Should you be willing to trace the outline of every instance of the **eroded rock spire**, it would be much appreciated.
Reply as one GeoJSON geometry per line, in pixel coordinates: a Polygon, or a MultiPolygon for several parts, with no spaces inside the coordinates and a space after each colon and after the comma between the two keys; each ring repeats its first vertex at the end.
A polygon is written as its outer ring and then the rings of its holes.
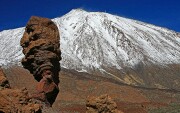
{"type": "Polygon", "coordinates": [[[36,98],[40,100],[48,103],[52,105],[59,91],[58,85],[59,81],[59,77],[60,65],[59,61],[61,60],[60,44],[59,42],[60,38],[58,29],[56,25],[50,19],[33,16],[32,16],[28,22],[26,26],[25,31],[22,38],[20,43],[23,48],[23,53],[25,56],[22,60],[22,64],[24,68],[28,69],[33,75],[35,79],[39,82],[37,86],[37,92],[34,96],[34,98],[36,98]]]}

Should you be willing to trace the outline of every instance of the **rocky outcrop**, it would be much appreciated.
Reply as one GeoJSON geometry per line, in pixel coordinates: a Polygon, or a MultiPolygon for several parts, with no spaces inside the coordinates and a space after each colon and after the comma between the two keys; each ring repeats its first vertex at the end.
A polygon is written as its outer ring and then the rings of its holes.
{"type": "Polygon", "coordinates": [[[7,78],[6,78],[4,73],[2,69],[1,68],[0,66],[0,86],[1,90],[3,88],[10,88],[9,82],[8,82],[7,78]]]}
{"type": "Polygon", "coordinates": [[[50,104],[51,105],[52,105],[59,91],[58,85],[59,81],[59,77],[60,65],[59,61],[61,60],[61,56],[59,38],[60,40],[59,32],[57,27],[50,19],[33,16],[32,16],[28,22],[26,26],[24,34],[21,40],[21,45],[23,48],[23,54],[26,56],[22,59],[22,63],[23,67],[27,69],[32,73],[34,77],[39,83],[37,87],[37,93],[33,97],[50,104]]]}
{"type": "Polygon", "coordinates": [[[122,112],[118,110],[117,111],[117,106],[115,102],[106,94],[104,95],[102,95],[98,97],[90,97],[87,99],[86,108],[86,113],[124,113],[122,112]]]}
{"type": "Polygon", "coordinates": [[[0,91],[0,113],[41,113],[41,107],[43,107],[39,104],[36,104],[30,97],[29,93],[28,93],[27,89],[11,89],[7,88],[0,91]]]}
{"type": "Polygon", "coordinates": [[[41,109],[42,105],[41,104],[37,104],[31,97],[26,88],[20,89],[11,89],[8,81],[2,69],[0,67],[0,113],[41,113],[41,109]]]}

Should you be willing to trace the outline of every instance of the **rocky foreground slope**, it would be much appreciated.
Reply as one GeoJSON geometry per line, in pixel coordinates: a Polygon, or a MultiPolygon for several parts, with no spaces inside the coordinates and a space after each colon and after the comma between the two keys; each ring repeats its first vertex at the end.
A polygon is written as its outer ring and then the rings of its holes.
{"type": "MultiPolygon", "coordinates": [[[[59,74],[60,80],[59,88],[60,90],[55,102],[51,108],[46,109],[42,109],[42,113],[75,113],[73,112],[81,113],[85,113],[87,110],[85,105],[88,104],[87,97],[97,97],[101,95],[107,94],[115,101],[117,105],[117,109],[125,113],[149,113],[148,111],[152,109],[161,108],[166,108],[169,104],[174,103],[178,106],[180,105],[180,92],[165,90],[136,87],[131,86],[119,83],[117,81],[110,78],[106,78],[101,76],[92,75],[85,72],[78,72],[74,70],[71,70],[63,68],[62,69],[59,74]]],[[[21,67],[17,66],[12,66],[3,70],[9,81],[9,83],[13,89],[22,89],[22,87],[26,87],[29,93],[36,91],[35,87],[38,83],[34,79],[32,75],[25,69],[21,67]]],[[[109,103],[108,99],[101,100],[94,98],[89,98],[93,100],[87,106],[99,106],[104,102],[109,103]]],[[[112,109],[116,108],[115,106],[111,106],[111,104],[107,104],[112,107],[112,109]]],[[[96,107],[95,107],[94,111],[99,109],[96,107]]],[[[177,106],[175,111],[178,111],[177,106]]],[[[166,113],[171,113],[170,111],[166,113]]]]}
{"type": "Polygon", "coordinates": [[[35,100],[32,99],[30,94],[26,88],[16,89],[18,88],[11,88],[9,82],[6,77],[2,69],[0,67],[0,112],[3,113],[41,113],[42,111],[42,105],[36,103],[35,100]]]}

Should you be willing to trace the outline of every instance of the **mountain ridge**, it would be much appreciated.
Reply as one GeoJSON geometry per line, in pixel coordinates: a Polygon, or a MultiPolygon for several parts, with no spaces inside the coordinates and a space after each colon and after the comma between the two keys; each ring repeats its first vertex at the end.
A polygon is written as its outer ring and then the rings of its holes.
{"type": "MultiPolygon", "coordinates": [[[[71,11],[65,15],[59,18],[51,19],[55,22],[59,29],[61,40],[60,40],[62,52],[62,59],[61,63],[63,68],[75,70],[79,72],[84,72],[100,76],[108,77],[113,78],[120,82],[137,86],[139,85],[145,87],[156,87],[164,89],[169,88],[174,88],[178,89],[180,81],[179,77],[180,63],[180,37],[178,33],[174,31],[164,28],[155,26],[151,24],[147,24],[139,21],[116,16],[107,13],[97,12],[89,12],[82,10],[77,9],[71,11]]],[[[0,59],[0,65],[5,67],[17,64],[21,66],[20,62],[23,56],[22,52],[22,48],[20,46],[20,40],[22,36],[24,31],[24,27],[21,28],[0,32],[0,52],[1,50],[0,59]]]]}
{"type": "MultiPolygon", "coordinates": [[[[102,15],[104,19],[105,17],[106,19],[102,21],[108,21],[104,23],[107,24],[112,24],[107,22],[110,22],[107,20],[105,20],[109,17],[114,16],[106,13],[96,12],[88,12],[81,10],[72,10],[71,12],[64,16],[64,18],[71,18],[67,16],[73,14],[75,15],[73,15],[75,18],[77,14],[80,17],[79,15],[83,15],[83,17],[87,17],[83,20],[86,21],[85,25],[83,24],[82,26],[86,29],[92,30],[92,35],[94,32],[96,36],[97,32],[99,32],[99,34],[97,35],[101,34],[102,36],[101,32],[95,30],[100,29],[101,28],[95,28],[97,27],[99,23],[98,22],[93,22],[93,20],[99,20],[97,19],[101,20],[102,18],[99,19],[99,14],[101,18],[102,15]],[[94,28],[93,24],[95,23],[96,25],[94,28]],[[96,18],[91,18],[93,17],[98,17],[96,18]],[[91,29],[92,27],[93,29],[93,30],[91,29]],[[89,24],[86,24],[87,23],[89,24]]],[[[171,31],[170,31],[167,29],[146,24],[149,27],[149,26],[157,29],[158,27],[158,30],[162,30],[166,32],[172,32],[174,36],[175,32],[171,31]]],[[[121,35],[127,34],[129,33],[124,33],[125,32],[129,30],[126,30],[129,29],[127,25],[127,27],[126,26],[122,26],[121,29],[123,31],[120,31],[122,34],[121,35]],[[124,29],[126,28],[127,28],[128,29],[124,29]]],[[[109,36],[112,38],[110,39],[109,39],[103,35],[102,37],[105,37],[106,39],[109,43],[114,42],[111,39],[116,38],[115,36],[109,36]]],[[[114,26],[110,26],[110,28],[108,28],[108,30],[112,30],[109,32],[113,32],[111,31],[113,30],[111,29],[119,31],[119,28],[118,30],[116,26],[115,27],[114,26]],[[112,27],[114,27],[114,28],[115,29],[111,28],[112,27]]],[[[89,33],[88,36],[86,34],[84,37],[97,37],[95,36],[93,34],[93,36],[89,33]]],[[[116,41],[116,42],[109,45],[113,46],[111,45],[117,45],[115,44],[120,43],[116,41]]],[[[99,36],[98,35],[96,40],[97,40],[101,38],[101,36],[99,36]]],[[[61,30],[59,31],[62,31],[62,34],[66,32],[67,31],[61,30]]],[[[126,19],[127,18],[118,17],[125,20],[126,20],[126,19]]],[[[132,21],[134,20],[128,19],[127,19],[128,21],[132,21]]],[[[146,23],[141,22],[142,26],[143,25],[146,23]]],[[[76,19],[82,21],[82,19],[78,19],[80,18],[76,19]]],[[[56,19],[54,19],[55,22],[58,23],[58,21],[56,22],[56,19]]],[[[139,23],[140,23],[139,21],[134,21],[139,23]]],[[[61,27],[64,28],[66,28],[66,26],[61,27]]],[[[116,49],[118,48],[116,47],[112,47],[116,49]]],[[[127,51],[121,51],[122,53],[127,51]]],[[[104,27],[109,27],[108,25],[104,27]]],[[[82,33],[86,32],[87,34],[87,31],[85,31],[82,33]]],[[[122,56],[125,57],[126,57],[126,55],[122,56]]],[[[61,19],[63,20],[63,16],[61,19]]],[[[112,20],[111,18],[108,20],[112,20]]],[[[121,45],[125,45],[124,43],[121,45]]],[[[117,18],[117,16],[114,17],[117,18]]],[[[89,56],[93,57],[90,55],[89,55],[89,56]]],[[[166,58],[165,62],[167,60],[166,58]]],[[[118,68],[118,66],[115,67],[118,68]]],[[[61,25],[60,23],[59,26],[61,25]]],[[[104,31],[103,34],[105,33],[104,31]]],[[[112,34],[115,35],[117,34],[112,34]]],[[[126,38],[127,40],[127,37],[125,37],[126,38]]],[[[124,41],[127,42],[126,40],[124,41]]],[[[59,29],[61,29],[60,27],[59,29]]],[[[113,31],[115,32],[117,31],[113,31]]],[[[131,39],[130,41],[132,41],[131,39]]],[[[76,56],[78,56],[77,54],[76,56]]],[[[71,24],[72,26],[72,23],[71,24]]],[[[115,24],[116,25],[116,22],[115,24]]],[[[179,40],[178,41],[179,43],[179,40]]],[[[178,45],[179,47],[179,44],[178,45]]]]}
{"type": "MultiPolygon", "coordinates": [[[[115,52],[111,54],[105,56],[110,56],[115,57],[121,54],[121,58],[113,58],[116,59],[120,59],[121,61],[116,61],[111,59],[114,63],[114,65],[112,65],[117,67],[115,68],[122,69],[120,68],[122,67],[117,64],[125,65],[120,63],[122,62],[122,61],[127,62],[126,60],[130,60],[126,66],[132,66],[134,62],[138,63],[138,61],[145,61],[142,59],[147,59],[143,56],[143,52],[141,56],[138,57],[143,57],[136,61],[132,58],[127,58],[127,57],[131,56],[127,54],[127,49],[131,49],[136,46],[137,48],[129,51],[132,53],[136,49],[144,49],[145,48],[149,46],[143,45],[145,47],[142,47],[138,48],[139,47],[137,45],[133,45],[128,42],[139,41],[145,41],[140,43],[141,44],[147,44],[148,40],[153,37],[141,29],[136,28],[144,26],[148,29],[142,28],[145,29],[148,33],[149,31],[147,30],[155,30],[159,31],[159,30],[163,31],[163,35],[167,35],[167,34],[173,37],[174,38],[179,38],[174,40],[170,39],[162,40],[161,41],[167,42],[167,40],[174,41],[173,43],[179,46],[180,46],[180,38],[177,32],[164,28],[155,26],[151,24],[146,24],[146,23],[135,20],[129,19],[122,17],[112,15],[107,13],[99,12],[88,12],[81,9],[74,9],[62,17],[53,19],[53,20],[58,26],[60,30],[61,38],[61,42],[62,48],[67,48],[67,45],[70,47],[74,47],[71,43],[71,45],[65,44],[63,43],[67,43],[66,39],[69,39],[69,42],[73,42],[73,38],[69,38],[71,37],[75,37],[76,38],[78,34],[80,38],[80,34],[76,33],[73,34],[69,32],[75,30],[69,27],[75,24],[79,25],[79,31],[74,31],[75,32],[76,32],[84,33],[85,37],[97,37],[93,39],[97,40],[96,41],[103,37],[103,38],[105,37],[106,38],[99,43],[101,43],[105,41],[111,45],[115,46],[112,48],[115,52]],[[142,40],[135,40],[131,38],[132,36],[137,37],[137,38],[145,36],[150,36],[142,40]],[[91,30],[92,35],[86,31],[82,31],[84,32],[80,31],[85,29],[89,30],[91,30]],[[103,30],[105,29],[104,33],[100,32],[101,28],[102,27],[106,27],[103,30]],[[120,50],[119,47],[120,45],[125,46],[127,47],[120,47],[120,50]],[[70,23],[68,27],[64,25],[67,24],[70,23]],[[66,19],[72,18],[71,21],[70,21],[66,19]],[[112,38],[117,39],[113,42],[112,38]],[[99,20],[104,23],[99,23],[99,21],[97,20],[99,20]],[[133,33],[128,34],[129,31],[133,33]],[[118,22],[122,24],[118,25],[118,22]],[[96,36],[94,36],[93,32],[94,32],[96,36]],[[85,33],[88,33],[88,35],[85,35],[85,33]],[[112,36],[108,36],[108,32],[110,35],[112,36]],[[136,24],[134,25],[132,23],[132,22],[136,24]],[[133,46],[134,47],[129,47],[129,46],[133,46]],[[117,55],[112,55],[112,54],[116,54],[117,55]],[[135,32],[133,31],[138,30],[135,32]],[[97,26],[102,26],[100,27],[97,26]]],[[[17,53],[15,57],[10,57],[9,59],[5,58],[13,55],[12,54],[8,56],[9,55],[1,55],[0,58],[1,59],[0,64],[4,64],[6,65],[3,60],[5,60],[10,63],[10,62],[14,62],[18,61],[22,57],[20,52],[22,48],[19,46],[20,38],[23,32],[24,27],[20,28],[19,28],[11,30],[7,30],[0,32],[0,39],[2,44],[0,45],[4,46],[7,45],[7,41],[4,42],[5,39],[3,39],[4,35],[10,34],[8,35],[10,36],[4,36],[10,38],[17,37],[15,42],[14,43],[12,38],[11,42],[16,44],[14,52],[15,51],[19,52],[17,53]],[[8,61],[8,60],[12,60],[12,61],[8,61]]],[[[97,55],[94,59],[92,55],[88,55],[91,57],[88,57],[90,60],[85,61],[90,63],[90,65],[93,64],[92,66],[97,68],[102,64],[97,57],[99,57],[97,55]],[[93,58],[92,60],[89,58],[93,58]]],[[[178,60],[171,55],[168,58],[161,62],[158,62],[158,64],[164,63],[170,59],[166,64],[171,64],[171,60],[176,60],[173,63],[180,61],[178,56],[178,60]]],[[[156,48],[153,50],[148,49],[153,52],[148,56],[146,54],[146,57],[152,56],[155,50],[158,55],[158,53],[162,52],[156,51],[156,48]]],[[[76,52],[74,56],[75,57],[80,57],[83,55],[81,55],[76,52]]],[[[3,47],[1,50],[3,54],[5,54],[3,50],[3,49],[7,47],[3,47]]],[[[155,37],[159,38],[164,36],[156,36],[156,33],[154,37],[155,37]]],[[[85,64],[83,65],[86,65],[84,60],[79,61],[85,64]]],[[[174,52],[178,52],[179,57],[180,55],[180,51],[176,51],[174,52]]],[[[11,47],[7,49],[11,49],[13,45],[8,45],[11,47]]],[[[92,48],[97,50],[97,45],[96,43],[96,48],[92,48]]],[[[172,54],[174,51],[168,52],[172,54]]],[[[80,40],[83,39],[81,34],[81,39],[80,40]]],[[[73,51],[71,50],[67,50],[71,52],[73,51]]],[[[142,51],[147,53],[147,49],[146,51],[142,51]]],[[[166,52],[165,55],[169,55],[166,52]]],[[[82,59],[80,58],[76,58],[76,60],[78,59],[82,59]]],[[[153,57],[148,59],[153,59],[154,61],[153,57]]],[[[73,26],[74,28],[77,26],[73,26]]],[[[63,67],[67,67],[69,66],[65,66],[63,67]]],[[[178,50],[177,48],[174,49],[178,50]]],[[[97,51],[96,54],[98,54],[97,51]]],[[[96,42],[91,42],[94,43],[96,42]]],[[[101,53],[102,54],[105,52],[101,53]]]]}

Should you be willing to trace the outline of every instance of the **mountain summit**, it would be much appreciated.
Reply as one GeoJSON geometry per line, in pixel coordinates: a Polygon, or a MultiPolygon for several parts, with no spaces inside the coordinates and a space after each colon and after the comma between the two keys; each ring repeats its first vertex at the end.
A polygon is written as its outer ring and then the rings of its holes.
{"type": "MultiPolygon", "coordinates": [[[[147,74],[152,75],[151,71],[145,72],[141,70],[152,70],[152,67],[158,69],[153,66],[165,67],[176,64],[178,65],[180,62],[180,37],[177,32],[153,25],[134,20],[121,17],[101,12],[88,12],[81,9],[75,9],[63,16],[58,18],[52,19],[56,24],[60,30],[61,40],[60,39],[62,54],[62,67],[68,69],[72,69],[76,70],[80,72],[87,72],[89,73],[96,69],[96,73],[102,72],[124,83],[137,85],[140,84],[144,86],[148,83],[148,78],[143,76],[147,74]],[[139,75],[139,68],[141,72],[139,75]],[[138,72],[135,74],[133,73],[138,72]]],[[[7,30],[0,32],[0,65],[16,64],[23,58],[22,49],[20,46],[20,38],[23,36],[24,28],[25,27],[11,30],[7,30]]],[[[164,82],[158,79],[155,86],[156,87],[166,88],[170,86],[164,82]]],[[[161,73],[161,75],[157,75],[157,78],[161,78],[163,74],[161,73]]],[[[174,81],[173,79],[169,84],[173,83],[174,81]]],[[[161,72],[157,70],[156,70],[155,72],[161,72]]],[[[178,80],[177,83],[180,83],[178,80]]],[[[177,75],[175,75],[177,79],[177,75]]]]}
{"type": "Polygon", "coordinates": [[[64,52],[63,51],[64,58],[63,63],[65,67],[73,68],[74,69],[78,68],[91,67],[101,68],[103,66],[114,66],[119,69],[125,66],[131,67],[141,62],[145,64],[151,63],[164,65],[165,64],[169,64],[178,63],[180,58],[180,38],[176,32],[163,28],[137,21],[120,17],[105,13],[97,12],[87,12],[79,9],[77,10],[73,10],[69,13],[62,17],[53,19],[53,20],[59,27],[61,34],[62,39],[61,41],[64,52]],[[72,62],[65,62],[69,60],[72,62]]]}
{"type": "MultiPolygon", "coordinates": [[[[58,26],[60,30],[61,37],[62,37],[61,41],[63,53],[63,61],[64,67],[76,69],[78,68],[93,67],[99,68],[103,65],[114,66],[120,69],[125,66],[133,66],[141,62],[145,64],[151,63],[162,64],[171,64],[180,62],[180,37],[176,32],[163,28],[141,22],[117,16],[112,15],[107,13],[97,12],[87,12],[81,9],[76,9],[71,11],[67,14],[59,18],[52,19],[58,26]]],[[[18,61],[22,57],[21,48],[19,44],[19,40],[22,35],[24,28],[17,28],[19,29],[7,30],[0,32],[1,53],[0,58],[1,60],[1,64],[5,64],[3,61],[9,62],[14,61],[18,61]]]]}

